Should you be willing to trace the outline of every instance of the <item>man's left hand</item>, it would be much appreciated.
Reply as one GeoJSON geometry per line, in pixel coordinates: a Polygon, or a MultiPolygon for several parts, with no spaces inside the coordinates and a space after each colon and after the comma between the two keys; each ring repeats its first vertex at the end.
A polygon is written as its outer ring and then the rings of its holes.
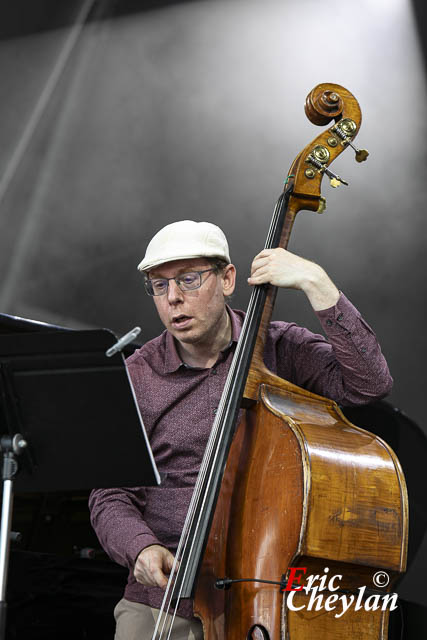
{"type": "Polygon", "coordinates": [[[307,296],[314,309],[319,310],[334,306],[338,300],[340,293],[323,268],[317,264],[281,248],[265,249],[258,254],[252,262],[251,273],[248,283],[252,285],[258,285],[266,283],[270,283],[275,286],[302,290],[307,296]]]}

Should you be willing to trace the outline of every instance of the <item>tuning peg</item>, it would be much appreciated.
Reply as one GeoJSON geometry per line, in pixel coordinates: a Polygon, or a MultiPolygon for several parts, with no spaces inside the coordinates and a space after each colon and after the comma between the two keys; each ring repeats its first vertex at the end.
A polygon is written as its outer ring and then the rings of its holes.
{"type": "Polygon", "coordinates": [[[356,153],[356,161],[360,163],[361,162],[365,161],[369,155],[369,152],[365,149],[361,149],[363,150],[357,150],[356,153]]]}
{"type": "Polygon", "coordinates": [[[326,168],[323,170],[330,179],[330,185],[334,188],[338,187],[341,184],[348,186],[348,183],[339,176],[328,169],[326,168]]]}
{"type": "Polygon", "coordinates": [[[365,149],[356,149],[353,144],[350,143],[350,145],[355,151],[355,158],[358,163],[365,161],[369,155],[369,152],[365,149]]]}

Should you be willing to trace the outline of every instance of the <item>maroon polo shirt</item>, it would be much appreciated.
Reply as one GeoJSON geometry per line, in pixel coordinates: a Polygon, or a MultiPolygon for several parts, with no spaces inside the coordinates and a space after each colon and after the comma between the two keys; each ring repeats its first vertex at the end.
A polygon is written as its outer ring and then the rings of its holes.
{"type": "MultiPolygon", "coordinates": [[[[159,608],[164,594],[162,589],[140,585],[133,576],[133,566],[140,551],[151,544],[162,544],[174,552],[177,546],[203,454],[243,322],[244,312],[229,310],[232,326],[232,340],[212,368],[204,369],[191,367],[182,362],[171,334],[166,331],[137,350],[127,361],[128,368],[144,423],[158,468],[164,478],[161,487],[102,489],[93,490],[90,497],[91,521],[101,543],[112,559],[130,569],[124,598],[159,608]]],[[[342,294],[334,307],[316,313],[328,339],[291,323],[273,321],[269,327],[264,358],[268,368],[289,381],[345,405],[366,403],[384,396],[391,390],[392,381],[387,365],[373,332],[347,298],[342,294]]],[[[191,602],[182,602],[178,612],[187,618],[193,614],[191,602]]]]}

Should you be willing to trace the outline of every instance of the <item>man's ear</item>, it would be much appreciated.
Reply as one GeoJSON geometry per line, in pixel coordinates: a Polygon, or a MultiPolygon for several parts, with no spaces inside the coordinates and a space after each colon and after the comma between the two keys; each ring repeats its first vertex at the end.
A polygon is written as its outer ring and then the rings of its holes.
{"type": "Polygon", "coordinates": [[[228,264],[222,272],[221,274],[222,280],[223,293],[225,297],[230,296],[234,292],[236,280],[236,267],[232,264],[228,264]]]}

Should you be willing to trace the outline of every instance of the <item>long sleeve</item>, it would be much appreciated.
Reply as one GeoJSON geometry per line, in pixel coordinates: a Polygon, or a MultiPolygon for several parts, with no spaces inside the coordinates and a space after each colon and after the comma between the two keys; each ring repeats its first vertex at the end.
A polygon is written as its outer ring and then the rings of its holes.
{"type": "Polygon", "coordinates": [[[117,488],[112,489],[96,489],[91,492],[89,499],[89,507],[91,514],[91,523],[104,549],[113,560],[122,565],[132,569],[136,559],[141,550],[153,544],[161,544],[143,519],[143,515],[146,498],[146,490],[142,488],[117,488]]]}
{"type": "Polygon", "coordinates": [[[273,321],[266,349],[266,363],[281,376],[309,390],[332,399],[343,405],[365,404],[385,396],[390,392],[393,381],[376,337],[372,330],[349,300],[342,294],[334,307],[316,313],[327,337],[313,333],[294,324],[278,323],[273,321]]]}

